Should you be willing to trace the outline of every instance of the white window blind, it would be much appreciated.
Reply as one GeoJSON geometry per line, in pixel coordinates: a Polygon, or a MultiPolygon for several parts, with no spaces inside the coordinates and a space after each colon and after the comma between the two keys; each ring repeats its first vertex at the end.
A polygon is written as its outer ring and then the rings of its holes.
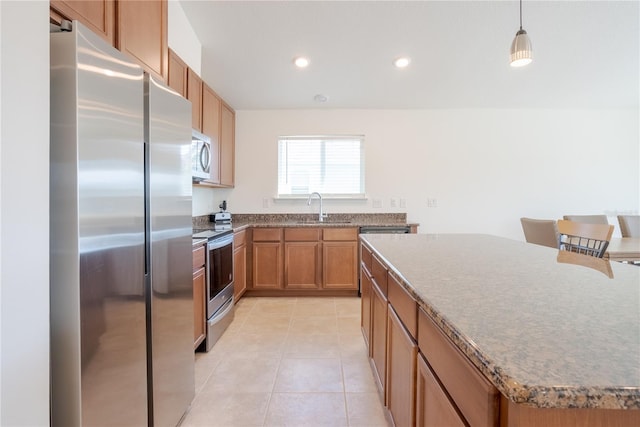
{"type": "Polygon", "coordinates": [[[364,169],[363,136],[288,136],[278,138],[278,196],[282,197],[302,195],[307,195],[313,192],[319,192],[324,196],[355,197],[364,197],[364,169]]]}

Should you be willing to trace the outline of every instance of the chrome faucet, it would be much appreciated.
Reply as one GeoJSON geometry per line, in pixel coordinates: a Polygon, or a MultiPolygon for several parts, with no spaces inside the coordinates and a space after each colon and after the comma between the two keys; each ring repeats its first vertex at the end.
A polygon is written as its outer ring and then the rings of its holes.
{"type": "Polygon", "coordinates": [[[319,192],[314,192],[309,195],[309,197],[307,203],[308,206],[312,205],[311,204],[312,196],[317,195],[319,199],[319,208],[318,221],[323,223],[325,216],[326,218],[326,214],[323,213],[322,202],[322,196],[319,192]]]}

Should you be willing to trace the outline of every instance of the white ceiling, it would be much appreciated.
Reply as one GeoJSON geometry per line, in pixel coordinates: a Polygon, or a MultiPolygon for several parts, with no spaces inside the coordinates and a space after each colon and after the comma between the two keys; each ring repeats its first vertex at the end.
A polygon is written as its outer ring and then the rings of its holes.
{"type": "Polygon", "coordinates": [[[516,70],[508,65],[509,47],[519,27],[519,6],[516,0],[489,1],[220,1],[181,0],[182,7],[202,44],[202,76],[234,109],[327,108],[370,108],[393,109],[448,108],[639,108],[640,4],[638,0],[616,1],[556,1],[524,0],[523,5],[523,26],[532,40],[534,63],[516,70]],[[413,61],[408,69],[398,70],[391,63],[399,55],[409,55],[413,61]],[[308,55],[312,64],[306,69],[298,70],[291,61],[295,55],[308,55]],[[325,103],[314,102],[313,96],[321,93],[329,98],[325,103]]]}

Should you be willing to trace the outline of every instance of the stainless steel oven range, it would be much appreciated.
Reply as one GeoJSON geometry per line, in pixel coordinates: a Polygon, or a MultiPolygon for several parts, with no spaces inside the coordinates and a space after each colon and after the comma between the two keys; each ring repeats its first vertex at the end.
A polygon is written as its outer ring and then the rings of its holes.
{"type": "Polygon", "coordinates": [[[233,232],[229,229],[221,230],[208,229],[204,230],[194,230],[193,238],[208,238],[205,264],[206,268],[206,280],[207,328],[205,342],[205,348],[208,352],[221,336],[233,319],[234,315],[233,280],[233,232]]]}

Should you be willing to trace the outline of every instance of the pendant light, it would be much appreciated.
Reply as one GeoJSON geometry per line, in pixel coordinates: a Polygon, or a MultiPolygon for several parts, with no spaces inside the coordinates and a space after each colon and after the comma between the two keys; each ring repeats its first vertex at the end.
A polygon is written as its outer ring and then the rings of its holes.
{"type": "Polygon", "coordinates": [[[513,67],[519,67],[527,65],[532,62],[532,51],[531,42],[526,32],[522,27],[522,0],[520,0],[520,28],[515,37],[511,45],[510,56],[510,65],[513,67]]]}

